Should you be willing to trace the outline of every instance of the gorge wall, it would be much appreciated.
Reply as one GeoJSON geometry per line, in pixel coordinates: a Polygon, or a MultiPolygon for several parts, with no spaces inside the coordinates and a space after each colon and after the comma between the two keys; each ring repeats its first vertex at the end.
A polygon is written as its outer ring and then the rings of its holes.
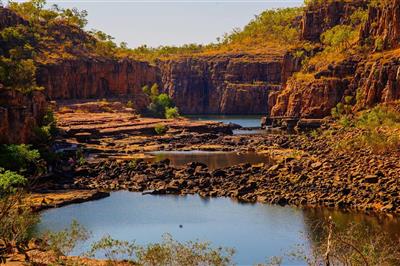
{"type": "Polygon", "coordinates": [[[274,91],[280,90],[282,84],[288,76],[299,68],[300,64],[296,58],[287,55],[270,53],[257,55],[243,54],[225,54],[210,56],[189,57],[158,62],[163,90],[171,96],[182,113],[187,114],[264,114],[268,112],[269,94],[274,91]]]}
{"type": "Polygon", "coordinates": [[[32,130],[39,125],[47,109],[47,102],[43,93],[38,91],[33,92],[29,95],[20,93],[21,92],[3,89],[0,83],[0,143],[27,143],[31,141],[33,137],[32,130]]]}
{"type": "Polygon", "coordinates": [[[52,100],[75,99],[100,98],[114,96],[126,96],[131,97],[137,109],[143,109],[147,104],[147,100],[142,90],[143,85],[150,85],[158,82],[158,75],[156,67],[144,62],[129,60],[116,60],[104,58],[93,59],[85,58],[80,59],[64,61],[55,64],[43,65],[39,68],[37,78],[38,84],[44,87],[47,96],[52,100]]]}
{"type": "MultiPolygon", "coordinates": [[[[360,42],[363,46],[368,43],[373,44],[378,40],[382,40],[382,47],[372,47],[370,52],[350,55],[343,61],[330,65],[325,69],[310,74],[305,78],[291,78],[282,91],[273,94],[275,104],[271,108],[271,116],[284,116],[314,118],[321,118],[330,115],[332,109],[338,102],[344,102],[345,96],[352,96],[355,110],[360,110],[371,107],[380,103],[389,103],[400,99],[400,51],[398,50],[400,37],[400,0],[392,0],[378,6],[369,6],[367,21],[360,33],[360,42]]],[[[366,9],[368,1],[345,2],[337,1],[304,12],[302,35],[305,40],[317,41],[323,30],[336,25],[344,23],[354,11],[361,7],[366,9]]]]}

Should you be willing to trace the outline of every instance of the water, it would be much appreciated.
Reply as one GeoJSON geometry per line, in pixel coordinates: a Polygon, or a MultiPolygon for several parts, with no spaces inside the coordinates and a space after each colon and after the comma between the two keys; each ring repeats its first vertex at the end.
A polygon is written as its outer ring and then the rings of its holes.
{"type": "Polygon", "coordinates": [[[271,164],[272,162],[270,158],[265,155],[252,152],[245,153],[227,152],[199,151],[159,151],[148,153],[155,156],[148,160],[153,161],[158,161],[166,159],[170,160],[172,165],[176,167],[180,167],[185,165],[191,162],[200,162],[206,164],[210,170],[228,167],[236,165],[243,163],[248,163],[255,164],[264,163],[271,164]]]}
{"type": "Polygon", "coordinates": [[[313,245],[303,235],[308,234],[314,235],[320,232],[311,225],[325,217],[330,216],[341,226],[345,227],[352,221],[376,227],[395,235],[400,236],[400,222],[383,222],[375,218],[363,215],[349,214],[324,210],[312,210],[304,211],[296,208],[273,206],[265,204],[243,204],[224,198],[203,199],[198,196],[161,196],[143,195],[131,192],[113,192],[110,197],[101,200],[83,203],[45,211],[42,215],[42,220],[38,228],[39,233],[45,230],[60,230],[67,227],[74,218],[92,232],[92,237],[87,244],[81,246],[74,251],[75,256],[87,250],[89,243],[99,239],[106,234],[121,240],[136,240],[136,244],[147,244],[161,241],[163,233],[169,233],[178,241],[196,240],[211,241],[214,247],[234,247],[236,251],[234,261],[240,265],[251,265],[258,263],[265,262],[267,257],[276,256],[284,256],[284,265],[303,265],[302,262],[288,258],[286,254],[294,249],[296,245],[303,245],[309,248],[313,245]]]}
{"type": "Polygon", "coordinates": [[[214,121],[226,123],[226,124],[231,123],[237,124],[243,127],[248,128],[260,128],[261,124],[261,115],[191,115],[186,117],[192,120],[209,121],[214,121]]]}

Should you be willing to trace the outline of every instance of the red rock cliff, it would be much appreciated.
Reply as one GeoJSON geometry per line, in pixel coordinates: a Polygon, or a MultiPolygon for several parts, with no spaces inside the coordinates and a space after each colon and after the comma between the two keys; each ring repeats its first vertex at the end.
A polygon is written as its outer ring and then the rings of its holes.
{"type": "Polygon", "coordinates": [[[362,36],[364,40],[371,39],[381,38],[383,42],[383,48],[386,49],[391,48],[395,48],[400,46],[400,0],[387,0],[384,5],[383,2],[380,7],[375,6],[369,7],[369,16],[367,22],[362,30],[362,36]]]}
{"type": "Polygon", "coordinates": [[[16,91],[5,90],[0,87],[0,144],[7,143],[27,143],[32,139],[34,127],[38,126],[46,111],[47,107],[47,103],[44,94],[41,92],[34,92],[28,95],[23,94],[16,91]]]}
{"type": "Polygon", "coordinates": [[[349,21],[351,14],[355,11],[360,8],[367,8],[369,0],[355,0],[350,2],[340,1],[332,1],[322,5],[318,4],[310,6],[307,10],[304,11],[303,17],[301,23],[301,36],[303,40],[315,41],[319,41],[322,33],[328,29],[340,24],[343,24],[349,21]]]}
{"type": "Polygon", "coordinates": [[[83,59],[64,61],[60,63],[48,65],[42,65],[39,69],[37,77],[37,83],[45,88],[45,92],[49,98],[54,100],[61,99],[74,99],[97,98],[112,96],[119,96],[123,95],[132,97],[136,104],[136,108],[141,109],[146,105],[146,98],[142,91],[143,85],[150,85],[157,82],[157,68],[147,63],[143,62],[129,60],[95,59],[81,58],[83,59]]]}
{"type": "Polygon", "coordinates": [[[291,62],[289,57],[285,62],[283,55],[276,54],[266,55],[232,54],[226,54],[222,55],[182,58],[158,62],[163,90],[171,96],[182,113],[187,114],[260,114],[268,112],[268,99],[270,92],[279,89],[283,81],[283,76],[287,76],[297,68],[299,64],[291,62]]]}

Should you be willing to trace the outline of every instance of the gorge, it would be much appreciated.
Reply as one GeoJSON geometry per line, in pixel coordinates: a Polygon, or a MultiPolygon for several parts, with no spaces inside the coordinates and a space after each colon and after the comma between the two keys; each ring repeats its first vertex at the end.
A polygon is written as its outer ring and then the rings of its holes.
{"type": "MultiPolygon", "coordinates": [[[[276,254],[273,238],[283,248],[290,248],[287,244],[303,244],[306,249],[306,258],[297,256],[294,263],[309,264],[312,259],[327,265],[351,261],[355,265],[399,265],[400,251],[398,226],[400,211],[400,45],[400,0],[331,0],[327,1],[309,0],[300,7],[266,10],[241,29],[225,35],[217,44],[127,48],[126,44],[117,45],[112,37],[100,31],[86,29],[86,13],[74,9],[48,8],[39,0],[0,6],[0,209],[8,220],[0,220],[0,225],[12,229],[1,231],[0,252],[0,261],[10,261],[9,254],[29,257],[37,252],[49,260],[45,265],[71,259],[80,265],[85,258],[55,249],[42,233],[47,229],[59,229],[75,215],[96,231],[95,239],[100,239],[98,227],[112,232],[117,225],[134,234],[141,234],[136,228],[146,228],[139,241],[149,245],[148,232],[156,242],[154,232],[167,228],[188,241],[189,237],[210,238],[216,242],[225,235],[236,239],[220,245],[238,245],[240,263],[249,265],[251,255],[262,261],[264,254],[261,246],[268,246],[268,257],[276,254]],[[15,221],[30,223],[30,219],[19,219],[25,212],[29,215],[41,212],[43,223],[33,222],[28,226],[39,229],[35,240],[29,236],[19,243],[11,233],[15,221]],[[252,241],[259,236],[253,226],[272,238],[252,241]],[[302,242],[297,231],[302,229],[311,234],[302,242]],[[261,116],[266,129],[259,127],[258,120],[261,116]],[[314,231],[308,219],[319,224],[314,231]],[[35,247],[28,251],[21,243],[35,247]],[[192,211],[197,208],[202,211],[200,216],[192,211]],[[247,226],[245,233],[239,234],[240,228],[247,226]],[[205,234],[193,234],[198,229],[205,234]]],[[[286,266],[290,257],[280,254],[286,266]]],[[[102,257],[94,255],[93,266],[102,257]]],[[[192,256],[191,250],[185,249],[184,255],[192,256]]],[[[207,262],[203,265],[230,265],[207,262]]],[[[117,266],[126,261],[112,260],[117,266]]],[[[221,253],[211,251],[218,260],[221,253]]],[[[117,230],[115,235],[128,236],[117,230]]]]}

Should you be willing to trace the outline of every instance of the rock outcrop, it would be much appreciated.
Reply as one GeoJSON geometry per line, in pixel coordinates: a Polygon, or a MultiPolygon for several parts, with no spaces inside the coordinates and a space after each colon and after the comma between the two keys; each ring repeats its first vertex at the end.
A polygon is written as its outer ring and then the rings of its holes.
{"type": "Polygon", "coordinates": [[[113,96],[131,96],[136,108],[141,109],[147,105],[147,99],[142,90],[143,85],[150,85],[157,82],[157,68],[145,62],[135,61],[126,59],[124,60],[116,60],[103,58],[97,59],[81,58],[83,59],[64,61],[60,63],[46,65],[42,65],[39,69],[37,77],[38,84],[44,87],[47,96],[52,100],[63,99],[74,99],[99,98],[113,96]]]}
{"type": "Polygon", "coordinates": [[[389,55],[389,59],[384,57],[377,60],[368,61],[364,64],[360,64],[353,82],[353,87],[357,88],[357,109],[362,109],[374,106],[378,103],[389,103],[400,99],[400,61],[398,56],[389,55]]]}
{"type": "Polygon", "coordinates": [[[385,49],[392,48],[396,48],[400,46],[400,0],[391,0],[389,1],[382,1],[379,6],[371,6],[369,9],[369,14],[368,19],[365,25],[362,30],[361,34],[364,40],[369,40],[379,38],[381,38],[383,47],[381,47],[385,49]]]}
{"type": "MultiPolygon", "coordinates": [[[[278,90],[283,81],[282,79],[283,63],[283,54],[271,54],[269,55],[227,54],[213,56],[189,57],[158,62],[164,91],[172,97],[182,113],[187,114],[259,114],[267,112],[268,104],[268,96],[271,91],[278,90]]],[[[292,71],[296,64],[287,63],[286,71],[292,71]]]]}
{"type": "Polygon", "coordinates": [[[348,2],[344,1],[331,1],[328,3],[311,5],[308,9],[304,11],[303,17],[301,23],[301,36],[303,40],[314,41],[319,41],[322,33],[328,29],[341,24],[347,23],[350,19],[351,14],[360,8],[365,9],[367,8],[369,1],[365,0],[357,0],[348,2]]]}
{"type": "Polygon", "coordinates": [[[42,92],[36,91],[28,95],[23,94],[17,91],[5,90],[0,87],[0,144],[7,143],[28,143],[33,137],[33,129],[38,126],[44,115],[47,109],[47,104],[45,96],[42,92]]]}

